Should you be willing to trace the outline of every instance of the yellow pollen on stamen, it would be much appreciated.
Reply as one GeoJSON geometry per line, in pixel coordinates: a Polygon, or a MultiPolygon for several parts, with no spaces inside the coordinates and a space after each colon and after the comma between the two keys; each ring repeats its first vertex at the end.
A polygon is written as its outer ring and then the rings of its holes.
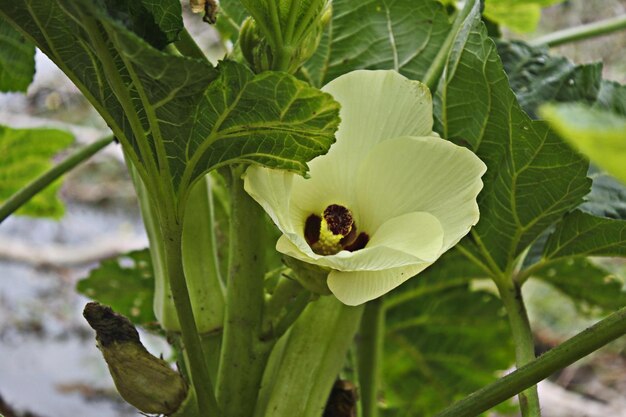
{"type": "Polygon", "coordinates": [[[315,243],[313,248],[315,252],[321,255],[332,255],[340,252],[343,248],[340,243],[341,239],[345,238],[343,234],[334,234],[330,229],[326,220],[322,218],[321,222],[319,240],[315,243]]]}

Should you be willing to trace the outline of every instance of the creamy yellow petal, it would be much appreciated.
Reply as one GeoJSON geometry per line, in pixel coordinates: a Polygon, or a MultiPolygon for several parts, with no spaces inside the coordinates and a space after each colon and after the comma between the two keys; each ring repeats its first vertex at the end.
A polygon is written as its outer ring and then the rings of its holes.
{"type": "Polygon", "coordinates": [[[331,271],[328,278],[328,286],[335,296],[343,303],[349,305],[358,305],[378,297],[392,290],[410,278],[427,268],[432,263],[422,263],[424,264],[413,265],[379,271],[357,271],[351,272],[331,271]]]}
{"type": "Polygon", "coordinates": [[[446,140],[435,137],[403,137],[386,141],[377,145],[363,162],[359,170],[357,189],[358,210],[362,218],[361,222],[365,230],[375,229],[387,220],[410,212],[421,211],[433,214],[440,222],[444,231],[443,252],[457,243],[470,229],[478,221],[479,215],[476,198],[483,185],[481,178],[487,167],[477,156],[467,149],[453,144],[446,140]]]}
{"type": "Polygon", "coordinates": [[[259,203],[268,214],[273,221],[283,233],[294,233],[296,229],[292,220],[290,202],[291,192],[293,179],[295,174],[284,171],[271,169],[253,165],[248,168],[243,176],[244,182],[244,189],[253,199],[259,203]]]}
{"type": "Polygon", "coordinates": [[[293,184],[294,200],[304,209],[311,209],[321,206],[325,207],[329,204],[349,204],[355,200],[355,185],[360,163],[377,143],[392,138],[405,135],[423,136],[432,133],[432,100],[428,88],[419,82],[410,80],[394,71],[370,71],[361,70],[348,73],[330,82],[322,90],[331,94],[341,105],[340,114],[341,122],[336,135],[337,141],[331,148],[328,154],[310,161],[310,179],[296,179],[293,184]]]}

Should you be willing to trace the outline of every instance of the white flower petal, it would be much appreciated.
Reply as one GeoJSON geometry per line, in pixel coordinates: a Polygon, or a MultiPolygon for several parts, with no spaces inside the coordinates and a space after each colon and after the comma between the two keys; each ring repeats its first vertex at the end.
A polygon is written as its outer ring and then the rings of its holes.
{"type": "Polygon", "coordinates": [[[263,167],[253,165],[248,168],[244,174],[244,189],[253,199],[259,203],[268,214],[273,221],[283,233],[294,233],[296,230],[292,220],[290,202],[291,192],[293,179],[295,175],[285,171],[270,169],[263,167]]]}
{"type": "Polygon", "coordinates": [[[427,268],[432,263],[422,263],[424,264],[413,265],[397,268],[378,271],[356,271],[352,272],[332,271],[330,272],[327,283],[329,288],[338,299],[345,304],[350,305],[358,305],[378,297],[390,291],[410,278],[427,268]]]}
{"type": "Polygon", "coordinates": [[[429,213],[423,212],[413,212],[398,216],[387,221],[378,228],[367,245],[374,247],[379,246],[383,246],[407,253],[422,261],[432,262],[440,256],[443,242],[444,232],[442,225],[436,217],[429,213]]]}
{"type": "Polygon", "coordinates": [[[297,234],[288,234],[281,236],[276,246],[277,251],[302,261],[341,271],[371,271],[387,269],[433,261],[440,256],[443,237],[443,230],[441,225],[435,217],[428,213],[409,213],[385,222],[372,237],[365,248],[353,252],[343,251],[333,255],[325,256],[314,253],[302,237],[297,234]]]}
{"type": "Polygon", "coordinates": [[[403,137],[382,142],[373,149],[360,167],[357,186],[358,210],[361,216],[364,230],[371,230],[376,228],[387,220],[406,213],[421,211],[431,213],[440,221],[444,231],[443,252],[458,242],[478,220],[479,214],[476,198],[483,185],[480,177],[485,173],[486,166],[477,156],[467,149],[453,144],[446,140],[434,137],[403,137]]]}
{"type": "Polygon", "coordinates": [[[390,138],[407,135],[422,136],[432,133],[432,101],[429,89],[419,82],[410,80],[394,71],[371,71],[359,70],[340,76],[325,86],[322,90],[331,94],[341,105],[340,114],[341,122],[336,135],[337,141],[331,148],[328,154],[314,159],[309,163],[311,178],[294,180],[294,201],[302,202],[303,207],[311,208],[315,206],[312,201],[323,200],[322,205],[348,203],[354,201],[354,187],[360,163],[377,143],[390,138]]]}

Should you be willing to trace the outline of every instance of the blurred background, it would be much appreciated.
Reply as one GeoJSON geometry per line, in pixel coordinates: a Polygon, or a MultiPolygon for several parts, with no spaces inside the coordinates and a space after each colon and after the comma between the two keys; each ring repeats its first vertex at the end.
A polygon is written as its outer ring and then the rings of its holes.
{"type": "MultiPolygon", "coordinates": [[[[118,398],[95,342],[93,332],[82,319],[82,309],[88,299],[75,292],[75,284],[103,259],[135,249],[146,248],[147,242],[134,193],[118,145],[111,145],[67,176],[60,194],[66,205],[66,214],[59,222],[55,221],[13,216],[0,225],[0,411],[7,417],[21,416],[54,417],[126,417],[141,415],[118,398]]],[[[540,387],[545,417],[610,417],[626,416],[626,344],[622,339],[556,375],[540,387]]],[[[106,135],[108,131],[103,121],[66,77],[39,51],[36,57],[36,77],[27,94],[0,94],[0,124],[16,127],[55,127],[73,132],[77,146],[82,146],[106,135]]],[[[540,347],[548,349],[594,322],[593,315],[583,314],[554,290],[531,281],[527,287],[530,313],[540,347]]],[[[529,36],[506,32],[504,37],[530,39],[560,29],[626,14],[626,0],[571,0],[545,10],[538,31],[529,36]]],[[[576,63],[604,61],[604,78],[626,83],[626,31],[552,49],[552,53],[568,57],[576,63]]],[[[212,28],[186,11],[188,28],[213,61],[225,52],[212,28]]],[[[168,344],[158,336],[142,333],[142,339],[152,353],[169,355],[168,344]]],[[[605,260],[606,266],[622,277],[626,274],[626,266],[618,261],[605,260]]]]}

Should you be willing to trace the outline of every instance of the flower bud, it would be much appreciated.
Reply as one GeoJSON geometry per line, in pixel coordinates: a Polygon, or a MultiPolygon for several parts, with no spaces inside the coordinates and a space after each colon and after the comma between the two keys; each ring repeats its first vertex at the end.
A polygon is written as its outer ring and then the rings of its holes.
{"type": "Polygon", "coordinates": [[[90,325],[96,332],[96,339],[99,347],[108,366],[116,387],[121,396],[129,403],[144,413],[155,414],[172,414],[177,411],[187,396],[187,386],[181,375],[172,369],[167,362],[150,354],[141,343],[136,329],[128,319],[116,313],[110,307],[94,302],[86,304],[83,314],[90,325]]]}
{"type": "MultiPolygon", "coordinates": [[[[298,37],[294,38],[282,45],[273,44],[271,39],[261,30],[260,26],[252,16],[248,18],[242,23],[239,40],[242,53],[253,70],[257,73],[272,69],[274,56],[279,53],[288,56],[287,68],[282,68],[288,72],[293,73],[314,54],[318,47],[325,27],[330,21],[332,13],[330,5],[320,5],[320,13],[309,22],[305,23],[305,29],[300,32],[298,37]],[[278,52],[274,48],[281,48],[278,52]]],[[[296,3],[285,7],[299,7],[296,3]]]]}
{"type": "Polygon", "coordinates": [[[251,16],[244,20],[241,27],[239,39],[240,47],[243,55],[246,60],[255,73],[259,73],[265,71],[270,70],[273,57],[270,45],[267,40],[259,29],[255,21],[251,16]]]}

